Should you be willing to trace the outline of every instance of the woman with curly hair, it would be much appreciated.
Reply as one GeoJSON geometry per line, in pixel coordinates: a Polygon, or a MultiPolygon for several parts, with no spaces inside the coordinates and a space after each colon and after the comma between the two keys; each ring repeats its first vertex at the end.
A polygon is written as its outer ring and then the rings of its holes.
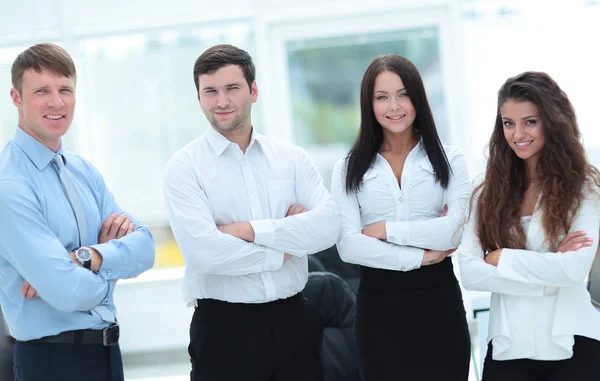
{"type": "Polygon", "coordinates": [[[458,252],[462,282],[466,289],[492,292],[490,311],[489,343],[484,365],[483,380],[528,380],[570,381],[595,379],[600,373],[600,315],[592,305],[585,283],[597,250],[600,225],[600,173],[587,160],[573,108],[567,96],[546,73],[527,72],[508,79],[499,90],[496,122],[489,144],[489,156],[484,181],[474,190],[469,217],[458,252]]]}

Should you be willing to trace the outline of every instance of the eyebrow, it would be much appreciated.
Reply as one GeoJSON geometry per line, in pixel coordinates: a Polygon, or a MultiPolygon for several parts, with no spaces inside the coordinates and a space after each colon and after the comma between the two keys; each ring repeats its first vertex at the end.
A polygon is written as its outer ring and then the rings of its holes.
{"type": "MultiPolygon", "coordinates": [[[[241,83],[237,83],[235,82],[233,83],[229,83],[223,86],[226,87],[224,88],[235,86],[241,86],[241,83]]],[[[214,90],[217,88],[213,86],[207,86],[202,89],[203,91],[210,90],[214,90]]]]}
{"type": "MultiPolygon", "coordinates": [[[[531,115],[527,116],[520,119],[523,120],[534,118],[540,118],[536,115],[531,115]]],[[[512,122],[512,119],[507,117],[502,117],[503,120],[511,120],[512,122]]]]}
{"type": "MultiPolygon", "coordinates": [[[[379,90],[377,90],[373,93],[386,93],[387,95],[387,91],[379,90]]],[[[398,90],[395,92],[407,91],[405,90],[407,89],[403,88],[398,90]]]]}

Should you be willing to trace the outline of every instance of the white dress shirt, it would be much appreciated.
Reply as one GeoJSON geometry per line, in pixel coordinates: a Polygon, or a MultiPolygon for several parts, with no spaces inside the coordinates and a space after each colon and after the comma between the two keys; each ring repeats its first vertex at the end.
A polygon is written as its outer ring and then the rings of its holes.
{"type": "Polygon", "coordinates": [[[490,308],[490,321],[488,339],[493,345],[493,356],[495,360],[527,359],[544,360],[563,360],[573,356],[574,334],[600,340],[600,315],[592,305],[585,280],[589,273],[597,249],[600,224],[600,198],[592,193],[588,193],[571,227],[571,231],[583,230],[594,242],[592,246],[564,253],[550,252],[542,224],[543,213],[536,207],[526,231],[526,249],[502,249],[498,267],[485,263],[483,249],[474,231],[475,209],[466,226],[461,243],[457,251],[462,282],[465,289],[492,292],[490,308]]]}
{"type": "Polygon", "coordinates": [[[346,193],[346,158],[339,159],[335,165],[332,176],[332,194],[340,208],[341,222],[340,233],[337,244],[339,254],[344,261],[374,268],[407,271],[419,268],[423,259],[424,249],[445,250],[456,248],[460,240],[460,228],[464,221],[470,189],[469,179],[465,159],[453,147],[443,146],[452,169],[447,189],[443,189],[439,183],[435,181],[435,172],[420,141],[407,156],[403,169],[400,187],[393,171],[387,160],[378,154],[373,164],[363,177],[360,191],[346,193]],[[361,233],[362,228],[377,222],[386,222],[387,241],[381,241],[361,233]],[[448,205],[448,214],[444,217],[440,217],[444,205],[448,205]]]}
{"type": "Polygon", "coordinates": [[[210,127],[206,132],[174,155],[166,166],[165,195],[172,230],[185,262],[183,285],[184,299],[189,306],[196,305],[196,299],[208,298],[231,302],[260,303],[289,297],[303,290],[307,280],[307,256],[332,246],[339,232],[339,215],[337,206],[324,186],[320,175],[306,152],[292,144],[274,141],[254,131],[245,155],[239,147],[210,127]],[[249,220],[255,232],[255,241],[251,243],[219,231],[216,226],[249,220]],[[285,218],[288,208],[294,204],[301,204],[308,212],[285,218]],[[292,254],[293,258],[284,261],[284,253],[292,254]]]}

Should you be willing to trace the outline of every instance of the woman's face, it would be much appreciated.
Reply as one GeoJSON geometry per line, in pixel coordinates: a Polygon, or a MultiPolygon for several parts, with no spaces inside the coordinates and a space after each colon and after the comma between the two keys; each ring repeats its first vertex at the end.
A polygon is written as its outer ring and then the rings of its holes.
{"type": "Polygon", "coordinates": [[[378,122],[384,129],[394,133],[401,133],[407,131],[412,131],[414,121],[416,117],[416,111],[407,92],[400,76],[393,72],[387,71],[383,71],[377,75],[374,86],[373,107],[374,114],[378,122]]]}
{"type": "Polygon", "coordinates": [[[500,112],[502,120],[504,135],[508,144],[518,157],[528,162],[535,164],[545,143],[544,130],[538,107],[534,103],[527,101],[516,101],[509,98],[500,108],[500,112]]]}

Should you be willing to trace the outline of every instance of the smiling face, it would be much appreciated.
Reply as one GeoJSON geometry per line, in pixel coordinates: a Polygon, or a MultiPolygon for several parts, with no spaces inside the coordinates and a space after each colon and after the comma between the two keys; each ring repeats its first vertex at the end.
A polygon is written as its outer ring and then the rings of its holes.
{"type": "Polygon", "coordinates": [[[57,151],[60,144],[60,139],[67,131],[72,121],[76,102],[75,93],[75,78],[67,77],[45,70],[39,72],[29,69],[24,71],[21,84],[21,92],[12,87],[10,94],[14,105],[19,109],[19,125],[21,129],[53,151],[57,151]]]}
{"type": "Polygon", "coordinates": [[[516,101],[513,99],[508,99],[500,108],[500,112],[502,120],[504,136],[508,144],[518,157],[526,161],[529,168],[534,169],[545,142],[544,129],[538,108],[534,103],[527,101],[516,101]]]}
{"type": "Polygon", "coordinates": [[[239,132],[251,129],[251,109],[252,103],[256,102],[258,93],[256,82],[253,82],[250,89],[242,71],[239,65],[227,65],[209,74],[203,74],[199,76],[199,99],[200,105],[205,115],[213,127],[225,136],[239,132]]]}
{"type": "Polygon", "coordinates": [[[374,86],[373,105],[373,111],[376,119],[381,126],[386,130],[393,133],[402,133],[408,131],[412,133],[413,124],[416,117],[416,111],[405,88],[402,80],[398,74],[388,71],[383,71],[377,75],[374,86]]]}

